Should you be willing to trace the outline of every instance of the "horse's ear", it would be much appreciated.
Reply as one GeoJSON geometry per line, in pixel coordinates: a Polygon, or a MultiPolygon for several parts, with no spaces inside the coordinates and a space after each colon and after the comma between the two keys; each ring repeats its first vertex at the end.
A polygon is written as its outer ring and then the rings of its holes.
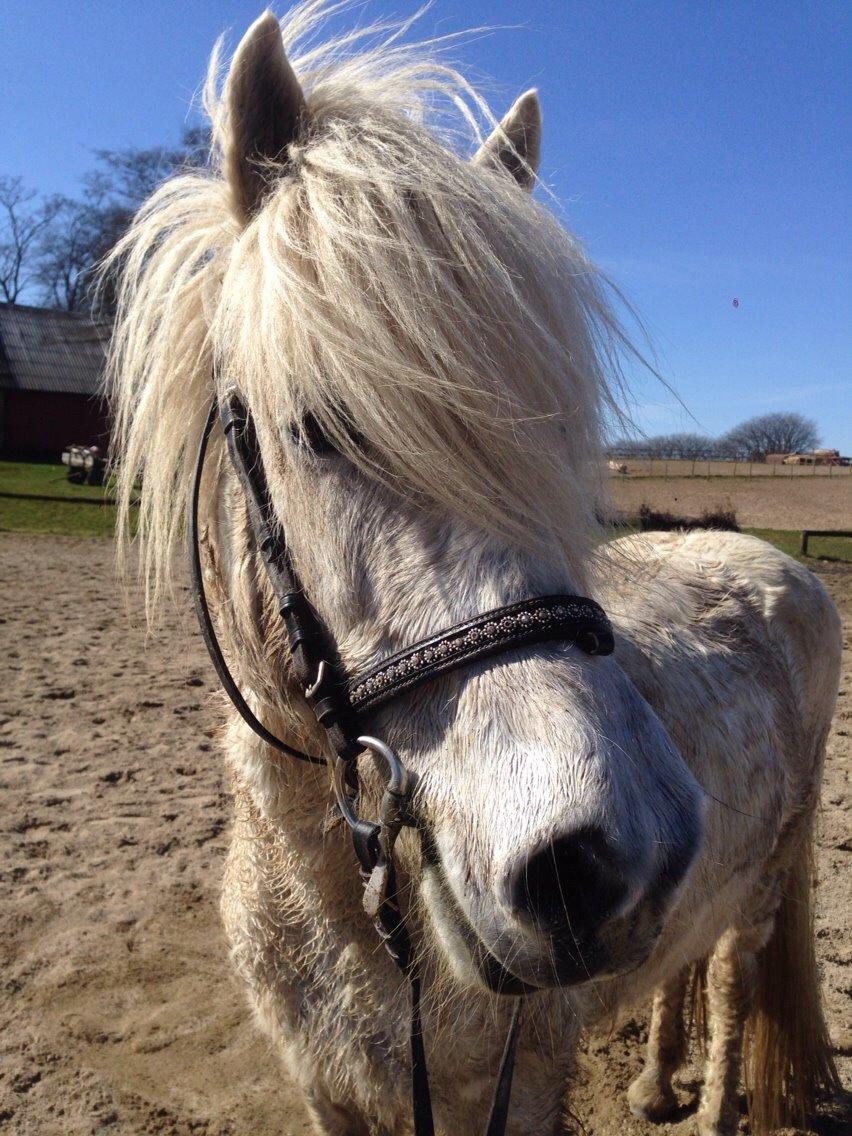
{"type": "Polygon", "coordinates": [[[235,53],[225,86],[224,97],[227,118],[223,146],[223,171],[230,187],[235,213],[241,221],[247,222],[257,210],[269,185],[270,164],[286,161],[286,149],[298,136],[306,108],[303,91],[285,53],[279,23],[273,13],[267,10],[248,30],[235,53]]]}
{"type": "Polygon", "coordinates": [[[524,189],[532,190],[539,167],[541,150],[542,116],[537,90],[531,89],[518,98],[499,125],[481,146],[473,158],[473,163],[496,168],[505,168],[524,189]]]}

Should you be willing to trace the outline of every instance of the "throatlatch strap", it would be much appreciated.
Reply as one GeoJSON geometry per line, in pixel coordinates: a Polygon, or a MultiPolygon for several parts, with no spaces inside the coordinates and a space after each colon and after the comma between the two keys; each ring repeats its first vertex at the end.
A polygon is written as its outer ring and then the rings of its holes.
{"type": "MultiPolygon", "coordinates": [[[[411,1025],[410,1040],[412,1067],[412,1099],[414,1126],[414,1136],[434,1136],[434,1122],[426,1058],[423,1039],[420,1007],[421,991],[419,974],[415,963],[409,971],[411,998],[411,1025]]],[[[508,1119],[514,1070],[522,1015],[523,999],[517,998],[514,1007],[510,1026],[505,1043],[485,1136],[505,1136],[508,1119]]]]}
{"type": "Polygon", "coordinates": [[[409,971],[411,1002],[410,1047],[412,1066],[412,1104],[415,1136],[434,1136],[434,1123],[427,1063],[423,1037],[420,1005],[421,999],[421,985],[419,973],[414,963],[409,971]]]}
{"type": "Polygon", "coordinates": [[[522,999],[517,998],[503,1052],[497,1083],[485,1136],[504,1136],[508,1119],[508,1114],[523,1004],[522,999]]]}

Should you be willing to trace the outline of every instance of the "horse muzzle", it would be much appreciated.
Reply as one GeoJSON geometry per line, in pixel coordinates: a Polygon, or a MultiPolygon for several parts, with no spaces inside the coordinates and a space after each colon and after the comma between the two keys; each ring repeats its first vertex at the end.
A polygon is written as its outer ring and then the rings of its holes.
{"type": "Polygon", "coordinates": [[[653,874],[653,878],[640,884],[598,831],[581,828],[547,843],[509,867],[496,898],[485,892],[458,898],[432,844],[424,847],[425,896],[439,935],[455,967],[497,993],[515,994],[534,989],[577,986],[599,977],[610,977],[634,970],[648,958],[660,934],[669,905],[692,860],[696,844],[690,836],[653,874]]]}

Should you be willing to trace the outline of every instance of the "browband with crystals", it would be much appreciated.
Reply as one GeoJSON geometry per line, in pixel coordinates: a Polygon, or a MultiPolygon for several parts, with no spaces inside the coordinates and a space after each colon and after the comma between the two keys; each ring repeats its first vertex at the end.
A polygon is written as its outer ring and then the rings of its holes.
{"type": "Polygon", "coordinates": [[[486,612],[454,626],[397,653],[354,678],[348,686],[349,701],[355,713],[373,711],[398,696],[453,670],[512,648],[554,640],[573,644],[589,655],[604,655],[612,653],[614,646],[612,629],[604,610],[591,599],[569,595],[554,595],[528,599],[486,612]]]}

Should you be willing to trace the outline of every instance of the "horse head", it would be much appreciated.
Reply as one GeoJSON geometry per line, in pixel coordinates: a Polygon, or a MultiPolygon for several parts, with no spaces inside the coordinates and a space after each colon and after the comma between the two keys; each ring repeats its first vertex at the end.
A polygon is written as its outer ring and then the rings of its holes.
{"type": "MultiPolygon", "coordinates": [[[[192,456],[210,399],[236,385],[255,423],[272,505],[307,595],[351,674],[454,623],[531,596],[588,591],[600,485],[602,412],[612,404],[610,364],[623,341],[599,275],[576,242],[534,197],[542,117],[535,91],[522,96],[469,160],[426,121],[436,93],[474,113],[466,83],[443,65],[429,66],[400,46],[349,57],[288,53],[277,20],[267,12],[248,31],[234,58],[221,96],[208,92],[217,160],[213,172],[188,173],[168,184],[145,206],[116,253],[123,270],[112,365],[125,503],[143,470],[140,532],[153,591],[160,591],[182,524],[192,456]]],[[[400,854],[425,931],[460,983],[504,990],[575,984],[633,968],[647,957],[700,842],[699,789],[665,730],[614,656],[598,658],[557,642],[530,646],[448,675],[383,707],[373,724],[416,777],[416,812],[423,841],[400,841],[400,854]]],[[[245,500],[220,447],[205,481],[204,521],[207,573],[241,681],[259,710],[296,745],[322,744],[290,662],[247,520],[245,500]]],[[[255,745],[239,770],[261,810],[274,817],[284,792],[315,808],[316,772],[281,775],[278,755],[255,745]]],[[[366,801],[379,788],[364,771],[366,801]]]]}

